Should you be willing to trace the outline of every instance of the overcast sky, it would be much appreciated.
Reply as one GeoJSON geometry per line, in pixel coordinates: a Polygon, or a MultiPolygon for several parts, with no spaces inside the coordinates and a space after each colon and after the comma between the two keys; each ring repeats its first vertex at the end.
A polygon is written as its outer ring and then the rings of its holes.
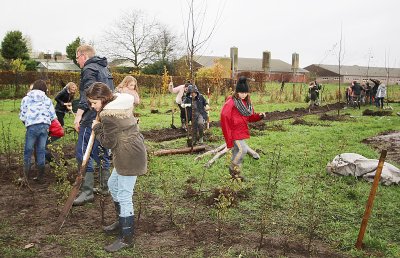
{"type": "MultiPolygon", "coordinates": [[[[399,18],[400,0],[275,0],[199,0],[207,4],[207,23],[204,27],[208,29],[218,16],[217,28],[207,46],[201,53],[205,55],[228,56],[230,47],[234,46],[238,47],[240,57],[262,58],[262,51],[270,51],[272,59],[280,59],[291,64],[291,56],[294,52],[299,53],[301,68],[313,64],[338,64],[338,51],[342,31],[342,47],[344,51],[343,63],[347,65],[356,65],[367,66],[369,60],[370,66],[379,66],[400,67],[400,23],[399,18]]],[[[57,51],[64,53],[66,46],[79,36],[88,42],[99,43],[106,30],[128,10],[142,10],[148,15],[169,26],[171,30],[178,35],[182,35],[184,29],[183,18],[187,8],[187,0],[115,0],[111,1],[91,0],[82,1],[74,0],[65,1],[49,0],[6,0],[1,3],[0,28],[0,41],[8,31],[18,30],[31,39],[34,51],[52,52],[57,51]]]]}

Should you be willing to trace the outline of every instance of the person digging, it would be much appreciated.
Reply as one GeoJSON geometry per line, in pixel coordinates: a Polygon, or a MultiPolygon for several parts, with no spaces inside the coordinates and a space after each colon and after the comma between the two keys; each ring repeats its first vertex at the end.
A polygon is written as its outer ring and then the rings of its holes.
{"type": "Polygon", "coordinates": [[[202,144],[204,140],[203,138],[204,134],[205,120],[206,122],[208,117],[206,111],[210,109],[205,98],[198,90],[197,86],[193,85],[189,85],[187,91],[186,97],[183,100],[182,107],[186,109],[186,116],[192,118],[192,146],[196,145],[196,143],[202,144]]]}
{"type": "Polygon", "coordinates": [[[229,149],[233,148],[232,153],[231,163],[229,167],[229,172],[233,180],[239,180],[243,181],[245,178],[240,175],[242,162],[245,155],[249,152],[251,153],[254,159],[259,159],[259,155],[256,152],[252,153],[245,140],[250,138],[248,126],[248,122],[256,122],[263,119],[265,117],[265,113],[255,113],[250,99],[249,90],[249,85],[246,77],[242,76],[238,81],[233,95],[229,97],[222,108],[220,118],[222,131],[223,133],[227,148],[229,149]]]}

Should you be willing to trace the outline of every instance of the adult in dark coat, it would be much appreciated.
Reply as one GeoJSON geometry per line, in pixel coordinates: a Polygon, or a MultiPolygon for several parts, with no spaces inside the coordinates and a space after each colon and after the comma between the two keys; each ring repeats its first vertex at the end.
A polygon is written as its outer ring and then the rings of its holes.
{"type": "Polygon", "coordinates": [[[357,81],[353,81],[352,89],[353,95],[353,103],[357,105],[360,110],[361,95],[363,88],[357,81]]]}
{"type": "MultiPolygon", "coordinates": [[[[86,150],[92,129],[92,124],[96,117],[97,113],[95,110],[91,109],[86,97],[86,91],[94,82],[104,82],[112,91],[114,88],[113,79],[108,67],[108,63],[105,57],[102,58],[95,55],[95,51],[93,47],[88,45],[80,45],[76,51],[76,60],[82,69],[80,79],[80,84],[79,88],[80,94],[80,99],[74,123],[75,130],[79,132],[78,141],[76,148],[76,156],[79,168],[82,163],[84,154],[86,150]]],[[[95,139],[86,170],[84,182],[81,187],[81,193],[74,202],[73,205],[82,205],[87,202],[92,202],[94,199],[93,191],[94,181],[94,168],[92,162],[93,158],[100,167],[100,180],[101,192],[104,193],[108,192],[107,183],[110,173],[110,157],[109,150],[100,145],[99,141],[95,139]]]]}
{"type": "Polygon", "coordinates": [[[374,101],[374,102],[376,105],[377,107],[378,105],[376,97],[377,91],[380,84],[380,81],[375,79],[370,79],[370,82],[371,80],[374,84],[374,86],[372,88],[372,94],[374,101]]]}

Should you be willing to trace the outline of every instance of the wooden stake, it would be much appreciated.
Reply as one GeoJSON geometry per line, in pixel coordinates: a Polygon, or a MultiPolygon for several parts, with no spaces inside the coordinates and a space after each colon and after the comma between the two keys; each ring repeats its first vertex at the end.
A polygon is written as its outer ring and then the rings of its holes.
{"type": "Polygon", "coordinates": [[[379,183],[383,167],[387,152],[387,150],[382,150],[378,165],[374,179],[373,184],[371,188],[370,194],[367,202],[365,211],[361,225],[359,233],[355,247],[360,250],[362,247],[363,238],[365,233],[369,217],[371,213],[373,205],[374,200],[379,183]]]}

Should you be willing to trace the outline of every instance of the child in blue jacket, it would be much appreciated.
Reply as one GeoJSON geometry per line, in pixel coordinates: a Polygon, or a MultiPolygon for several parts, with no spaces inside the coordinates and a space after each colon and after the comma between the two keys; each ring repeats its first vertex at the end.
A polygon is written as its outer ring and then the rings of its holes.
{"type": "Polygon", "coordinates": [[[31,157],[36,145],[36,158],[37,166],[39,171],[38,176],[34,179],[40,182],[43,178],[45,170],[45,155],[46,143],[48,135],[48,131],[52,120],[56,118],[55,110],[51,99],[46,96],[47,90],[46,82],[42,80],[38,80],[33,83],[32,90],[22,99],[19,117],[27,129],[25,138],[24,155],[24,168],[23,170],[26,181],[29,177],[31,161],[31,157]]]}

